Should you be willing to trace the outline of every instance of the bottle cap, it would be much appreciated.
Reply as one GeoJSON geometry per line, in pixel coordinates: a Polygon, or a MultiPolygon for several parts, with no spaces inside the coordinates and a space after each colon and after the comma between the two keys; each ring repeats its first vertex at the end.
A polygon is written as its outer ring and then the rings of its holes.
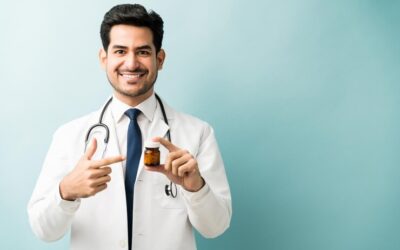
{"type": "Polygon", "coordinates": [[[158,148],[160,147],[160,143],[158,142],[150,141],[146,141],[145,146],[147,148],[158,148]]]}

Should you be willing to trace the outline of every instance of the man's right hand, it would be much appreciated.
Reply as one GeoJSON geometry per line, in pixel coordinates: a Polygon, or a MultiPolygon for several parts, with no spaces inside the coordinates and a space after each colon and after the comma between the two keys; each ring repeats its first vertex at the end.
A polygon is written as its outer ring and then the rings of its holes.
{"type": "Polygon", "coordinates": [[[106,188],[108,183],[111,179],[110,175],[111,169],[108,165],[122,161],[125,159],[122,155],[106,158],[99,160],[91,160],[97,149],[97,143],[96,139],[93,139],[85,153],[79,161],[74,169],[61,180],[59,187],[60,194],[62,199],[72,201],[81,198],[92,196],[106,188]]]}

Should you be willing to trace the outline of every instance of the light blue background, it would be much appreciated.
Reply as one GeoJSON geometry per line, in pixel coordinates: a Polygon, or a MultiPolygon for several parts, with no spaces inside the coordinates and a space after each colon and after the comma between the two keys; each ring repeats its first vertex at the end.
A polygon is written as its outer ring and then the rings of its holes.
{"type": "MultiPolygon", "coordinates": [[[[208,121],[214,126],[224,158],[233,196],[233,216],[230,229],[218,239],[206,240],[198,236],[198,249],[345,250],[400,249],[400,153],[400,118],[399,114],[400,90],[400,1],[345,0],[327,1],[226,1],[139,1],[159,13],[165,21],[164,47],[167,53],[167,60],[157,82],[157,91],[174,107],[208,121]]],[[[53,133],[58,126],[99,107],[111,91],[96,58],[100,46],[99,29],[104,12],[120,1],[26,1],[0,2],[0,84],[1,88],[0,205],[0,249],[67,249],[68,237],[57,243],[44,243],[35,238],[29,227],[26,206],[39,173],[53,133]]]]}

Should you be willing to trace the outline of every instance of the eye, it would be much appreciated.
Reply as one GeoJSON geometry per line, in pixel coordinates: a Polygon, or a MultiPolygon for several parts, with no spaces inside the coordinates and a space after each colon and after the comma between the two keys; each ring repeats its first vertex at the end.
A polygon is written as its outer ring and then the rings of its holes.
{"type": "Polygon", "coordinates": [[[139,50],[137,53],[137,55],[142,56],[147,56],[151,55],[151,52],[147,50],[139,50]]]}
{"type": "Polygon", "coordinates": [[[122,55],[126,53],[125,52],[124,50],[118,50],[114,51],[114,54],[118,54],[122,55]]]}

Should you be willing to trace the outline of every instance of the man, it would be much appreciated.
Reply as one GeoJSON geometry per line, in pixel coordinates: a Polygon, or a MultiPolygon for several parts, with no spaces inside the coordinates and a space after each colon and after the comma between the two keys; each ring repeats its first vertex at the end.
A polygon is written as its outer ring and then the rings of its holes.
{"type": "Polygon", "coordinates": [[[165,58],[165,53],[162,48],[163,20],[156,12],[148,12],[142,5],[116,5],[105,15],[101,27],[102,48],[99,54],[101,64],[113,89],[113,99],[109,105],[95,112],[65,124],[56,131],[36,186],[28,206],[28,212],[32,229],[37,236],[46,241],[56,241],[71,229],[71,249],[100,250],[121,249],[164,249],[185,250],[196,249],[193,227],[205,237],[215,237],[221,234],[229,227],[231,216],[231,196],[223,164],[212,128],[206,123],[196,118],[176,111],[164,104],[167,121],[163,117],[161,107],[163,102],[157,102],[153,87],[165,58]],[[143,166],[143,142],[151,140],[161,143],[161,160],[164,164],[154,167],[143,166]],[[85,139],[89,129],[98,122],[104,108],[102,122],[109,127],[109,141],[107,147],[100,138],[90,135],[89,143],[85,146],[85,139]],[[165,194],[165,187],[171,180],[169,195],[165,194]],[[168,141],[168,132],[172,141],[168,141]]]}

